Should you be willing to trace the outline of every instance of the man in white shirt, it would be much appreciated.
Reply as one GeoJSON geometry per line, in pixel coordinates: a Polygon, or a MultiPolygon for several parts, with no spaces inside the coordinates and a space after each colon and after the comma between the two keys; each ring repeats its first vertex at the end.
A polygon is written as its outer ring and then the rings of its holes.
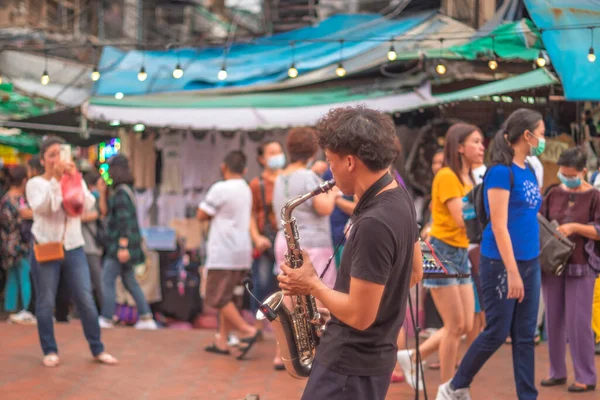
{"type": "Polygon", "coordinates": [[[250,223],[252,203],[251,189],[243,178],[246,168],[246,156],[240,151],[232,151],[226,155],[221,166],[223,180],[216,183],[210,188],[204,200],[200,203],[197,216],[201,220],[211,220],[207,249],[207,257],[205,265],[207,272],[207,279],[205,299],[208,305],[219,310],[219,321],[218,334],[214,344],[204,349],[209,352],[224,355],[230,355],[227,342],[230,331],[234,329],[240,332],[241,341],[246,347],[242,347],[237,359],[242,359],[253,345],[258,337],[258,330],[244,320],[233,301],[235,289],[249,273],[252,261],[252,245],[250,235],[250,223]]]}

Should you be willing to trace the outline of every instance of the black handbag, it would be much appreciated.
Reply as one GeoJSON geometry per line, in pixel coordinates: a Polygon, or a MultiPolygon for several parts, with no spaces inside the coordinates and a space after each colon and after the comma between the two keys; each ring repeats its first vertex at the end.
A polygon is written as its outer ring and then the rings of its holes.
{"type": "Polygon", "coordinates": [[[554,220],[550,222],[539,212],[537,215],[540,229],[540,263],[542,271],[547,274],[558,276],[562,275],[570,257],[575,247],[574,243],[557,230],[559,224],[554,220]]]}

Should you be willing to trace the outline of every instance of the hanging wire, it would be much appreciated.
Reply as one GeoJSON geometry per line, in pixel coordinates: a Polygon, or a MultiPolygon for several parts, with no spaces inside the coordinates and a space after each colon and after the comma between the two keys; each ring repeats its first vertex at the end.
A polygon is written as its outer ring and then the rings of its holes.
{"type": "Polygon", "coordinates": [[[339,56],[339,62],[335,72],[337,76],[341,78],[345,76],[347,72],[343,65],[343,48],[344,40],[342,39],[343,40],[339,40],[340,45],[339,56]]]}
{"type": "Polygon", "coordinates": [[[444,75],[447,71],[446,67],[443,63],[444,46],[443,45],[444,41],[444,37],[439,39],[440,43],[440,52],[439,61],[436,67],[436,72],[440,75],[444,75]]]}
{"type": "Polygon", "coordinates": [[[495,36],[491,34],[492,46],[492,54],[491,58],[488,62],[488,66],[490,70],[494,71],[498,68],[497,55],[496,57],[495,46],[495,36]]]}
{"type": "Polygon", "coordinates": [[[290,41],[291,51],[291,64],[289,69],[288,70],[288,76],[293,79],[297,77],[299,73],[296,67],[295,60],[295,43],[293,40],[291,43],[290,41]]]}
{"type": "Polygon", "coordinates": [[[590,27],[591,39],[591,46],[588,53],[587,57],[589,62],[593,64],[596,60],[596,56],[594,50],[594,28],[592,27],[590,27]]]}

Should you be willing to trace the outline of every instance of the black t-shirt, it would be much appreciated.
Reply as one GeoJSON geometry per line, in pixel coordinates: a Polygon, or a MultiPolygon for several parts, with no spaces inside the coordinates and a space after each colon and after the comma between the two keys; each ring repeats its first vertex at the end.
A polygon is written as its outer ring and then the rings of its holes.
{"type": "Polygon", "coordinates": [[[412,269],[413,249],[419,235],[414,207],[409,194],[402,186],[378,194],[369,202],[353,222],[344,250],[334,289],[340,292],[349,293],[351,277],[357,278],[385,286],[379,309],[374,323],[366,330],[360,331],[348,326],[333,316],[327,325],[316,352],[316,359],[333,371],[346,375],[367,376],[391,374],[395,366],[397,349],[396,340],[404,319],[412,269]]]}

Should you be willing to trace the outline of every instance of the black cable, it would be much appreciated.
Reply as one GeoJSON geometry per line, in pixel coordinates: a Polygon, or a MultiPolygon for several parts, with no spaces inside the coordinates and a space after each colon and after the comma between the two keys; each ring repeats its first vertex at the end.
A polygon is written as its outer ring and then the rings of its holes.
{"type": "MultiPolygon", "coordinates": [[[[417,368],[420,372],[420,376],[422,377],[423,387],[424,396],[425,400],[429,400],[428,399],[424,374],[423,361],[420,354],[419,345],[419,339],[420,329],[414,315],[410,293],[408,294],[408,300],[411,318],[412,323],[415,334],[416,344],[415,349],[417,360],[417,368]]],[[[417,373],[415,380],[415,399],[419,400],[419,373],[417,373]]],[[[416,291],[416,296],[417,306],[418,308],[418,298],[419,284],[417,283],[415,287],[416,291]]],[[[412,361],[411,363],[411,370],[412,368],[412,361]]],[[[412,369],[411,372],[412,375],[412,369]]]]}

